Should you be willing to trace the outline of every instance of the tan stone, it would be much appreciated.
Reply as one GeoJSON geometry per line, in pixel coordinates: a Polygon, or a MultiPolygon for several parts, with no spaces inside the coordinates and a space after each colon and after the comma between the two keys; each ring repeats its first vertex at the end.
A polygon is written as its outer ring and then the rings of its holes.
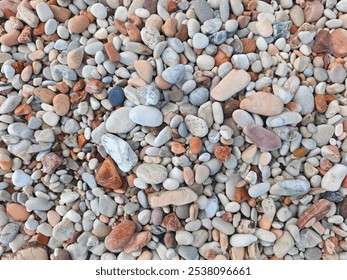
{"type": "Polygon", "coordinates": [[[57,94],[53,99],[53,107],[55,112],[60,116],[66,116],[68,113],[70,109],[70,99],[68,95],[64,94],[57,94]]]}
{"type": "Polygon", "coordinates": [[[19,34],[20,36],[20,31],[18,30],[13,30],[2,36],[0,38],[0,43],[4,45],[10,47],[19,44],[18,40],[19,34]]]}
{"type": "Polygon", "coordinates": [[[38,87],[40,88],[35,88],[33,91],[34,95],[41,99],[44,102],[52,105],[53,99],[56,94],[55,92],[47,88],[42,88],[38,87]]]}
{"type": "Polygon", "coordinates": [[[283,110],[284,106],[283,103],[280,98],[272,94],[264,92],[257,92],[242,100],[240,104],[240,108],[249,112],[258,114],[266,116],[274,116],[280,114],[283,110]]]}
{"type": "Polygon", "coordinates": [[[153,68],[151,64],[147,61],[143,60],[137,60],[134,62],[134,66],[136,71],[140,77],[141,78],[148,84],[152,81],[153,73],[153,68]]]}
{"type": "Polygon", "coordinates": [[[68,29],[73,33],[81,33],[86,30],[89,25],[89,21],[87,16],[83,15],[77,15],[79,16],[75,16],[68,21],[68,29]]]}
{"type": "Polygon", "coordinates": [[[30,215],[30,214],[31,213],[27,212],[26,207],[16,203],[11,203],[6,206],[6,208],[7,214],[14,220],[20,222],[26,221],[30,215]]]}
{"type": "Polygon", "coordinates": [[[249,74],[244,70],[240,69],[239,70],[233,69],[213,88],[211,92],[211,96],[216,100],[219,101],[225,101],[247,87],[247,86],[251,80],[251,78],[249,74]]]}

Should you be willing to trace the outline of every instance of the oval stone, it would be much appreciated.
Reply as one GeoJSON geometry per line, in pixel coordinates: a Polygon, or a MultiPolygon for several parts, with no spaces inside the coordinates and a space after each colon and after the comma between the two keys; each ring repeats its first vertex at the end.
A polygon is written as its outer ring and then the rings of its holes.
{"type": "Polygon", "coordinates": [[[282,112],[284,107],[281,99],[275,95],[264,92],[257,92],[253,94],[249,96],[248,96],[240,102],[240,108],[249,112],[258,114],[266,116],[275,116],[281,113],[282,112]]]}
{"type": "Polygon", "coordinates": [[[158,184],[164,182],[167,177],[168,173],[167,169],[163,166],[158,164],[153,164],[146,163],[139,165],[136,170],[136,174],[138,178],[142,180],[144,183],[151,184],[158,184]]]}
{"type": "Polygon", "coordinates": [[[284,112],[276,116],[268,117],[266,121],[266,125],[270,127],[277,127],[287,125],[297,124],[301,122],[302,118],[302,116],[297,112],[291,111],[287,111],[289,112],[284,112]]]}
{"type": "Polygon", "coordinates": [[[340,189],[342,182],[346,176],[347,174],[347,166],[340,164],[335,164],[332,168],[328,170],[328,171],[324,176],[321,183],[321,187],[327,190],[328,191],[337,191],[340,189]]]}
{"type": "Polygon", "coordinates": [[[307,181],[302,180],[298,179],[293,179],[295,180],[285,180],[275,184],[275,185],[271,186],[270,191],[271,194],[285,196],[293,196],[306,194],[309,191],[310,187],[310,183],[307,181]]]}
{"type": "Polygon", "coordinates": [[[145,126],[152,127],[157,127],[161,125],[163,121],[163,116],[161,112],[156,108],[152,106],[143,105],[139,105],[131,109],[129,113],[129,117],[134,123],[145,126]]]}
{"type": "Polygon", "coordinates": [[[258,147],[264,150],[264,151],[268,151],[275,150],[281,147],[282,144],[280,139],[277,135],[270,131],[260,126],[255,124],[253,124],[246,126],[243,130],[243,131],[248,138],[258,147]]]}

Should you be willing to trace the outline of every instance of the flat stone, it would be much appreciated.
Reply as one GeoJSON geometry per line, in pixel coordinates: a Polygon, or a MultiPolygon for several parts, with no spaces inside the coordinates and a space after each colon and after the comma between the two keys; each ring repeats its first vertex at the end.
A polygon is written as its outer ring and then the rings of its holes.
{"type": "Polygon", "coordinates": [[[304,11],[305,21],[310,23],[313,22],[318,21],[316,20],[320,19],[323,14],[324,8],[323,4],[318,0],[313,0],[315,1],[310,1],[306,2],[306,7],[305,5],[304,11]]]}
{"type": "Polygon", "coordinates": [[[122,133],[127,133],[133,129],[136,125],[129,117],[129,114],[132,108],[130,107],[122,107],[112,112],[108,119],[107,119],[105,127],[108,132],[115,133],[124,134],[122,133]]]}
{"type": "Polygon", "coordinates": [[[163,116],[162,114],[156,107],[144,105],[140,105],[131,109],[129,113],[129,119],[133,121],[134,123],[139,124],[145,126],[153,127],[157,127],[161,125],[163,121],[163,116]]]}
{"type": "Polygon", "coordinates": [[[301,229],[305,227],[309,227],[311,226],[325,217],[326,215],[330,210],[332,205],[331,202],[325,199],[320,199],[316,201],[311,205],[311,206],[302,213],[297,222],[297,225],[299,229],[301,229]]]}
{"type": "Polygon", "coordinates": [[[52,237],[59,241],[65,241],[70,239],[72,235],[75,231],[75,229],[74,225],[70,220],[66,219],[64,220],[63,220],[54,226],[52,232],[52,237]]]}
{"type": "Polygon", "coordinates": [[[347,175],[347,166],[340,164],[335,164],[332,168],[328,170],[328,171],[324,176],[321,182],[321,187],[327,190],[328,191],[337,191],[340,189],[342,182],[347,175]]]}
{"type": "Polygon", "coordinates": [[[299,113],[302,115],[305,115],[312,112],[314,108],[314,97],[312,91],[306,86],[300,86],[294,96],[293,101],[301,105],[301,109],[302,108],[299,113]]]}
{"type": "Polygon", "coordinates": [[[0,109],[0,114],[6,114],[11,112],[17,108],[17,107],[20,103],[22,99],[22,97],[17,95],[9,95],[5,101],[1,104],[0,109]]]}
{"type": "Polygon", "coordinates": [[[84,47],[82,46],[78,48],[72,50],[67,53],[67,63],[69,68],[73,69],[77,69],[80,67],[84,57],[84,47]]]}
{"type": "Polygon", "coordinates": [[[20,19],[30,26],[32,28],[33,28],[37,27],[39,23],[39,19],[33,11],[28,8],[24,5],[19,5],[17,11],[17,18],[20,19]]]}
{"type": "Polygon", "coordinates": [[[159,91],[155,83],[151,83],[153,84],[148,85],[138,88],[136,94],[141,104],[146,105],[157,105],[159,101],[161,96],[159,91]]]}
{"type": "Polygon", "coordinates": [[[46,22],[50,19],[53,19],[54,17],[54,15],[49,5],[45,2],[41,2],[37,4],[36,9],[37,14],[41,22],[46,22]]]}
{"type": "Polygon", "coordinates": [[[224,221],[222,218],[216,217],[214,219],[213,217],[212,223],[213,227],[220,231],[221,232],[227,235],[231,235],[234,234],[235,230],[235,229],[231,223],[224,221]]]}
{"type": "Polygon", "coordinates": [[[203,23],[207,20],[212,19],[214,16],[213,11],[210,6],[207,2],[206,0],[196,0],[198,1],[194,2],[194,10],[198,19],[203,23]]]}
{"type": "Polygon", "coordinates": [[[248,193],[250,196],[251,197],[255,198],[264,194],[268,192],[270,188],[270,183],[266,182],[262,183],[261,183],[253,185],[248,189],[248,193]]]}
{"type": "Polygon", "coordinates": [[[240,104],[240,108],[249,112],[258,114],[266,116],[274,116],[280,114],[283,110],[283,103],[280,98],[272,94],[271,94],[264,92],[256,92],[242,100],[240,104]]]}
{"type": "Polygon", "coordinates": [[[66,116],[70,109],[70,99],[68,95],[64,94],[58,94],[56,95],[55,95],[52,102],[53,102],[53,105],[55,113],[60,116],[66,116]]]}
{"type": "Polygon", "coordinates": [[[234,247],[247,247],[258,240],[258,239],[255,235],[249,234],[233,234],[230,238],[230,245],[234,247]]]}
{"type": "Polygon", "coordinates": [[[106,195],[101,195],[103,196],[99,197],[99,212],[107,217],[113,217],[113,216],[115,213],[117,208],[117,204],[110,196],[106,195]]]}
{"type": "Polygon", "coordinates": [[[333,50],[334,50],[333,55],[336,57],[345,57],[347,54],[347,49],[346,45],[347,39],[347,32],[345,29],[339,28],[340,29],[336,29],[331,35],[331,39],[333,50]]]}
{"type": "Polygon", "coordinates": [[[196,260],[198,256],[198,249],[192,246],[188,246],[183,245],[179,246],[178,247],[177,252],[183,259],[188,260],[196,260]]]}
{"type": "Polygon", "coordinates": [[[180,83],[183,79],[185,74],[185,68],[183,64],[177,64],[179,65],[172,66],[165,69],[162,73],[162,78],[167,82],[172,84],[176,84],[180,83]]]}
{"type": "Polygon", "coordinates": [[[1,230],[0,235],[0,243],[4,244],[8,244],[14,240],[16,236],[20,229],[20,225],[15,223],[9,223],[1,230]]]}
{"type": "Polygon", "coordinates": [[[287,125],[295,125],[301,122],[302,121],[302,117],[299,113],[292,111],[287,111],[289,112],[284,112],[276,116],[268,117],[266,121],[267,126],[272,127],[277,127],[287,125]]]}
{"type": "Polygon", "coordinates": [[[244,70],[241,69],[239,70],[232,69],[213,89],[212,88],[211,95],[215,100],[220,101],[225,101],[236,94],[237,93],[246,88],[246,86],[250,83],[251,79],[250,75],[244,70]]]}
{"type": "Polygon", "coordinates": [[[280,139],[277,135],[270,131],[260,126],[255,124],[253,124],[246,126],[243,130],[243,131],[248,138],[255,144],[260,148],[266,151],[276,150],[282,146],[282,143],[280,139]]]}
{"type": "Polygon", "coordinates": [[[104,147],[106,151],[112,158],[116,163],[119,168],[124,172],[128,172],[136,165],[138,161],[138,157],[137,156],[128,143],[120,138],[111,134],[106,134],[101,137],[101,142],[104,147]]]}
{"type": "Polygon", "coordinates": [[[186,187],[182,187],[176,190],[153,193],[151,196],[150,201],[150,205],[153,207],[164,207],[169,205],[173,205],[177,206],[184,205],[191,203],[197,200],[198,196],[190,189],[186,187]]]}
{"type": "Polygon", "coordinates": [[[332,137],[334,133],[334,126],[327,124],[317,125],[317,130],[314,134],[313,132],[312,136],[311,136],[314,141],[316,141],[318,147],[321,147],[329,143],[329,141],[332,137]]]}
{"type": "Polygon", "coordinates": [[[31,186],[33,182],[33,181],[29,175],[23,171],[21,170],[17,170],[13,173],[12,178],[12,183],[17,187],[31,186]]]}
{"type": "Polygon", "coordinates": [[[273,247],[274,252],[275,256],[279,258],[283,258],[294,246],[295,242],[293,238],[289,232],[288,231],[284,231],[282,236],[276,241],[273,247]]]}
{"type": "Polygon", "coordinates": [[[270,191],[271,194],[285,196],[294,196],[306,194],[310,189],[310,185],[308,181],[304,181],[299,179],[294,179],[292,180],[284,180],[271,186],[270,191]]]}
{"type": "Polygon", "coordinates": [[[139,179],[145,183],[150,184],[158,184],[164,182],[167,177],[168,173],[166,168],[163,166],[158,164],[154,164],[144,163],[140,165],[139,165],[136,170],[136,174],[139,179]]]}
{"type": "Polygon", "coordinates": [[[27,209],[28,212],[35,211],[46,211],[50,209],[53,205],[53,202],[41,197],[31,197],[26,201],[25,205],[27,209]]]}
{"type": "Polygon", "coordinates": [[[132,237],[135,231],[135,224],[133,221],[129,220],[124,220],[113,228],[111,232],[109,234],[105,239],[105,246],[109,251],[113,252],[123,248],[128,242],[132,237]]]}
{"type": "Polygon", "coordinates": [[[75,16],[68,20],[68,28],[70,32],[78,34],[79,33],[81,33],[86,30],[89,25],[89,21],[87,16],[85,15],[77,15],[79,16],[75,16]]]}
{"type": "Polygon", "coordinates": [[[36,96],[42,100],[44,102],[50,104],[52,104],[54,96],[55,96],[55,92],[47,88],[43,88],[37,87],[39,88],[34,88],[33,92],[35,96],[36,96]]]}
{"type": "Polygon", "coordinates": [[[131,253],[140,251],[143,247],[145,247],[152,237],[152,234],[148,231],[144,231],[142,232],[133,234],[131,238],[124,247],[124,252],[129,254],[131,253]]]}
{"type": "Polygon", "coordinates": [[[142,40],[150,49],[154,50],[155,46],[160,42],[160,35],[159,31],[155,28],[154,27],[150,27],[150,28],[145,27],[141,29],[141,36],[142,40]]]}

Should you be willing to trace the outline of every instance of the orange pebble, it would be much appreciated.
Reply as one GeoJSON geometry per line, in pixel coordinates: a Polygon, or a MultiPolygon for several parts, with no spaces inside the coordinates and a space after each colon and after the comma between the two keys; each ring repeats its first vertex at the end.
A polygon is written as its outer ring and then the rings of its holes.
{"type": "Polygon", "coordinates": [[[183,145],[177,142],[175,142],[171,147],[171,152],[173,152],[175,154],[181,154],[185,153],[186,150],[185,149],[183,145]]]}
{"type": "Polygon", "coordinates": [[[189,139],[189,143],[190,149],[193,154],[199,154],[201,152],[202,148],[202,142],[200,138],[194,136],[189,139]]]}

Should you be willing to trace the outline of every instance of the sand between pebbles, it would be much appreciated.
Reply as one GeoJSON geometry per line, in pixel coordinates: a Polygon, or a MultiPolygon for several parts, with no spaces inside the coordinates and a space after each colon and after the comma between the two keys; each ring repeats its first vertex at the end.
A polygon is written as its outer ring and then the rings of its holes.
{"type": "Polygon", "coordinates": [[[101,1],[77,0],[21,1],[0,1],[0,177],[0,259],[65,259],[82,260],[209,259],[311,259],[347,259],[347,132],[346,64],[347,46],[347,0],[308,1],[276,0],[193,0],[105,0],[101,1]]]}

